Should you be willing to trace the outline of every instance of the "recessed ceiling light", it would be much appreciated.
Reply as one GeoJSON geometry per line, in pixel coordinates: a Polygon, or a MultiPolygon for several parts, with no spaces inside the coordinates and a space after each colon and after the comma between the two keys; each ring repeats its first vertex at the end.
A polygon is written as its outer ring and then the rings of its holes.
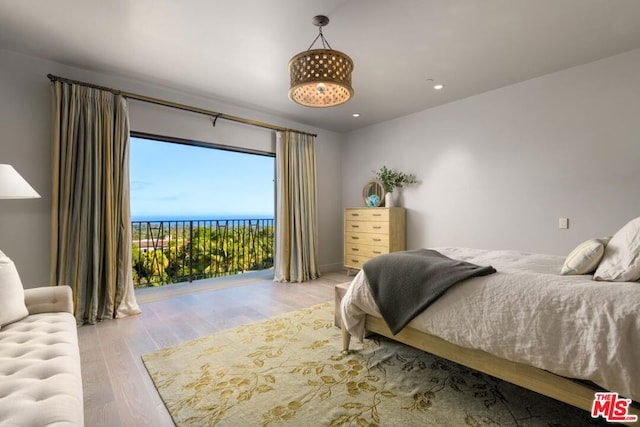
{"type": "Polygon", "coordinates": [[[444,84],[440,83],[435,83],[435,80],[432,78],[427,78],[426,81],[433,85],[434,86],[432,86],[434,90],[442,90],[445,86],[444,84]]]}
{"type": "Polygon", "coordinates": [[[360,114],[358,113],[353,113],[353,115],[351,116],[358,118],[356,117],[360,117],[360,114]]]}

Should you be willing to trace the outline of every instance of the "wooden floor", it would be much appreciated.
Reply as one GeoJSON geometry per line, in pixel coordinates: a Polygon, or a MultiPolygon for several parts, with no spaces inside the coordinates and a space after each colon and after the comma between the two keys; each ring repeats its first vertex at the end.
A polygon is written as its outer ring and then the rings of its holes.
{"type": "Polygon", "coordinates": [[[141,359],[142,354],[239,325],[295,310],[333,299],[335,284],[351,280],[344,272],[324,273],[320,279],[300,284],[287,284],[275,283],[265,276],[255,276],[249,280],[238,277],[237,286],[227,280],[220,289],[206,290],[201,286],[194,286],[194,294],[184,294],[183,290],[173,294],[165,293],[162,298],[155,298],[146,291],[141,297],[142,314],[78,328],[84,391],[85,425],[94,427],[101,426],[173,426],[172,421],[148,375],[141,359]]]}

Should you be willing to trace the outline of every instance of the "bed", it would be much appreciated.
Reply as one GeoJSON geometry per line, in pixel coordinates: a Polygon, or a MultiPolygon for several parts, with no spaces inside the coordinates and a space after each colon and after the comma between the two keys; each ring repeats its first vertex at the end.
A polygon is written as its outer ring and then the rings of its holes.
{"type": "MultiPolygon", "coordinates": [[[[482,266],[492,265],[498,272],[489,275],[470,278],[455,284],[398,333],[394,335],[381,317],[363,269],[356,275],[341,302],[344,351],[349,351],[350,336],[363,340],[367,332],[376,333],[467,366],[591,412],[595,389],[600,388],[617,393],[636,402],[640,401],[640,283],[625,281],[595,281],[592,274],[559,275],[570,258],[514,251],[493,251],[464,248],[434,248],[440,253],[448,257],[482,266]]],[[[639,415],[640,411],[635,404],[628,414],[639,415]]]]}

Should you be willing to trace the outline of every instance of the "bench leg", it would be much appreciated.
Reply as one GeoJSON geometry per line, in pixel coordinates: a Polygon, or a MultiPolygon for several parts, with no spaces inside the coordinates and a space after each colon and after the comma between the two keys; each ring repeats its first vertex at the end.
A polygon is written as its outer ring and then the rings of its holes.
{"type": "Polygon", "coordinates": [[[344,354],[348,354],[349,352],[349,348],[351,336],[349,332],[347,330],[343,322],[341,327],[342,337],[342,353],[344,354]]]}

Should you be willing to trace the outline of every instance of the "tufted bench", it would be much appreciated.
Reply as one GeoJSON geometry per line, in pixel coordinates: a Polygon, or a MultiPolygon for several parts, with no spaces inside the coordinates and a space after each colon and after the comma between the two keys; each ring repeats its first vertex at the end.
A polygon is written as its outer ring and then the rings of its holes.
{"type": "Polygon", "coordinates": [[[0,426],[38,427],[43,426],[82,426],[84,422],[81,370],[76,323],[73,313],[71,291],[70,287],[48,287],[24,290],[25,304],[29,313],[27,317],[4,326],[0,330],[0,426]]]}

